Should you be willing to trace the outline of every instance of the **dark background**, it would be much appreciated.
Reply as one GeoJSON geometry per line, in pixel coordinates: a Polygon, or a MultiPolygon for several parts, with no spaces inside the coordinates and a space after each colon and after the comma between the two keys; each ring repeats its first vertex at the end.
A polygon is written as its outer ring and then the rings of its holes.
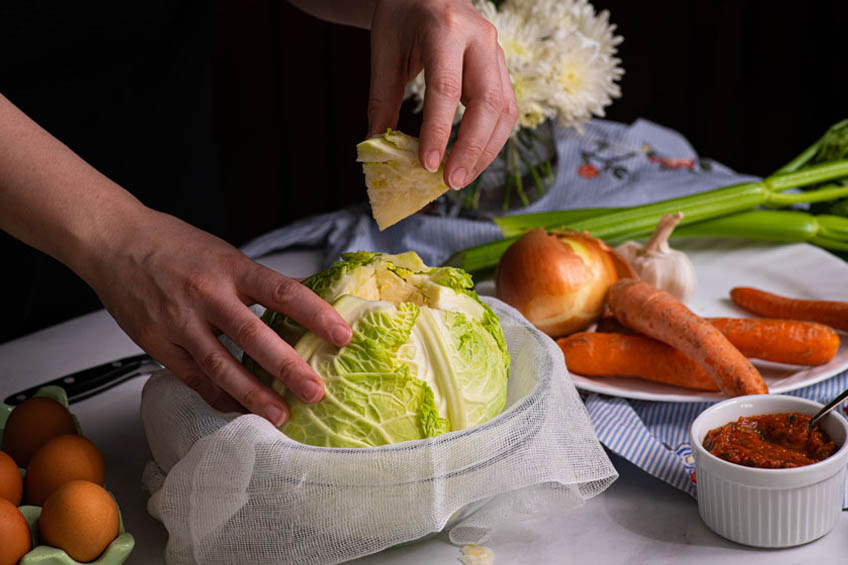
{"type": "MultiPolygon", "coordinates": [[[[828,126],[848,116],[848,44],[845,40],[848,2],[686,1],[633,2],[628,0],[595,0],[597,10],[608,9],[624,40],[619,51],[626,72],[621,83],[623,94],[608,110],[607,118],[630,123],[640,116],[682,132],[701,155],[713,158],[741,172],[766,175],[784,164],[821,135],[828,126]]],[[[249,189],[251,198],[262,203],[260,215],[245,213],[232,227],[233,238],[242,240],[302,216],[331,209],[363,198],[361,172],[354,161],[354,145],[365,133],[368,82],[368,35],[365,31],[330,25],[310,18],[287,4],[254,1],[246,4],[218,3],[218,40],[216,56],[216,96],[219,141],[228,189],[234,195],[249,189]]],[[[415,132],[419,120],[407,109],[402,118],[405,127],[415,132]]]]}
{"type": "MultiPolygon", "coordinates": [[[[361,170],[355,162],[355,145],[367,133],[366,110],[369,74],[369,37],[366,31],[323,23],[278,0],[215,1],[212,5],[189,1],[183,14],[167,2],[148,2],[151,21],[162,13],[174,37],[180,37],[179,24],[200,38],[204,24],[212,31],[209,41],[192,39],[191,45],[209,47],[207,96],[193,106],[199,121],[208,116],[210,125],[202,143],[214,144],[214,161],[206,162],[204,183],[220,188],[207,207],[226,214],[214,231],[238,246],[255,236],[304,216],[332,210],[365,199],[361,170]]],[[[848,15],[848,2],[662,1],[595,0],[596,9],[608,9],[624,40],[619,52],[626,73],[621,83],[623,94],[608,110],[607,118],[629,123],[640,116],[682,132],[699,153],[743,172],[764,175],[777,168],[815,140],[831,124],[848,116],[845,26],[848,15]]],[[[70,275],[55,265],[51,271],[26,287],[31,303],[60,287],[66,294],[60,305],[45,309],[27,307],[8,315],[0,328],[0,342],[99,307],[92,292],[58,282],[70,275]]],[[[406,106],[400,121],[402,129],[416,134],[420,118],[406,106]]],[[[0,58],[17,56],[10,46],[0,58]]],[[[32,270],[25,259],[21,271],[32,270]]],[[[151,50],[164,43],[156,39],[151,50]]],[[[0,75],[0,93],[6,87],[0,75]]]]}

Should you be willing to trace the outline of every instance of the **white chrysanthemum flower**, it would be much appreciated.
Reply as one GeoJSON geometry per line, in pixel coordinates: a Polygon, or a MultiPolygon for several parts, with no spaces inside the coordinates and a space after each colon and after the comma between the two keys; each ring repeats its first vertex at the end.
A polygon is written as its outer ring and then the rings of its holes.
{"type": "Polygon", "coordinates": [[[415,78],[406,85],[405,90],[404,98],[414,97],[418,103],[413,112],[420,112],[423,108],[424,95],[426,90],[426,83],[423,69],[415,78]]]}
{"type": "MultiPolygon", "coordinates": [[[[579,129],[593,116],[604,116],[604,108],[621,92],[616,82],[623,73],[619,60],[613,56],[622,39],[614,34],[615,27],[609,23],[608,11],[597,14],[588,0],[506,0],[499,9],[489,0],[474,0],[475,8],[496,27],[517,100],[519,115],[516,128],[534,128],[548,119],[556,119],[561,126],[579,129]]],[[[416,111],[422,109],[426,86],[423,71],[407,86],[406,96],[414,96],[420,101],[416,111]]],[[[463,115],[464,108],[460,103],[456,115],[456,121],[463,115]]]]}
{"type": "Polygon", "coordinates": [[[600,53],[598,45],[579,34],[575,33],[552,42],[549,58],[555,62],[552,68],[551,81],[556,85],[552,90],[553,95],[549,102],[555,108],[559,125],[563,127],[572,127],[581,131],[583,123],[595,116],[604,116],[604,107],[612,103],[612,98],[620,96],[620,90],[615,81],[620,77],[621,69],[617,67],[617,60],[607,57],[600,53]]]}
{"type": "Polygon", "coordinates": [[[534,128],[547,119],[554,117],[555,113],[549,102],[550,96],[548,77],[550,73],[550,63],[546,58],[547,44],[543,41],[539,41],[544,32],[538,22],[525,20],[521,14],[511,10],[498,10],[491,2],[485,0],[474,2],[482,15],[494,25],[498,33],[498,41],[503,51],[515,94],[518,108],[518,119],[516,127],[534,128]]]}
{"type": "Polygon", "coordinates": [[[554,33],[561,32],[569,33],[576,30],[579,20],[578,15],[582,5],[588,5],[587,0],[507,0],[502,6],[501,10],[515,12],[526,21],[535,21],[543,28],[543,36],[549,36],[554,33]]]}
{"type": "Polygon", "coordinates": [[[614,34],[616,27],[609,23],[609,12],[604,10],[597,14],[593,6],[586,0],[508,0],[504,5],[504,9],[511,10],[521,15],[525,19],[539,22],[546,27],[545,31],[547,35],[561,36],[575,31],[598,43],[601,53],[611,57],[616,51],[616,47],[621,43],[622,38],[614,34]]]}
{"type": "Polygon", "coordinates": [[[524,66],[535,65],[544,61],[544,43],[539,40],[543,32],[538,22],[524,19],[519,13],[509,10],[498,11],[492,2],[485,0],[475,2],[475,5],[484,17],[496,27],[498,41],[504,53],[507,66],[511,73],[521,71],[524,66]]]}
{"type": "Polygon", "coordinates": [[[610,13],[605,9],[596,15],[593,7],[586,2],[579,10],[576,18],[577,22],[576,26],[578,31],[586,37],[594,41],[598,44],[600,53],[607,57],[611,57],[617,52],[617,47],[624,39],[620,36],[615,35],[616,26],[609,22],[610,13]]]}
{"type": "Polygon", "coordinates": [[[523,127],[533,129],[548,119],[555,117],[555,112],[550,102],[554,94],[551,90],[549,82],[545,77],[528,75],[523,77],[519,75],[512,80],[518,108],[518,116],[515,128],[523,127]]]}

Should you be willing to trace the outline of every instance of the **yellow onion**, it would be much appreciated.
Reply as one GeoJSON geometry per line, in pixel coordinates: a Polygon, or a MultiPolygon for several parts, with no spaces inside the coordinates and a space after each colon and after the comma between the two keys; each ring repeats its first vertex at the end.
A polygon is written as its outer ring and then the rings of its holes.
{"type": "Polygon", "coordinates": [[[601,316],[605,297],[610,286],[620,278],[636,277],[630,266],[602,241],[592,237],[585,232],[567,231],[549,233],[537,228],[528,232],[509,247],[500,260],[495,274],[496,296],[517,309],[540,330],[555,338],[584,329],[596,321],[601,316]]]}

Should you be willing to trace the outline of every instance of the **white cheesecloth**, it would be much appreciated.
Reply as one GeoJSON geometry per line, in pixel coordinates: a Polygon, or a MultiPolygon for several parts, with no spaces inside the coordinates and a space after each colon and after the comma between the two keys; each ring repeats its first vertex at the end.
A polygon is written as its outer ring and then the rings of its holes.
{"type": "Polygon", "coordinates": [[[147,508],[170,532],[165,556],[168,563],[232,564],[237,563],[338,563],[448,529],[452,543],[481,543],[498,523],[579,506],[608,487],[618,476],[598,441],[556,344],[526,321],[516,310],[493,298],[484,298],[500,318],[512,360],[506,412],[480,426],[423,440],[365,449],[321,448],[295,443],[264,419],[253,415],[224,415],[209,407],[199,396],[166,370],[155,374],[144,387],[141,410],[146,433],[155,462],[149,464],[143,479],[152,494],[147,508]]]}

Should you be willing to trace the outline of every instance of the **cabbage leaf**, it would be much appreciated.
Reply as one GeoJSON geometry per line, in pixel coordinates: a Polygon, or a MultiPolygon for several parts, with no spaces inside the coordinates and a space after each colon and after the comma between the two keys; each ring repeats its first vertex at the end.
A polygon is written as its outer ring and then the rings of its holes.
{"type": "Polygon", "coordinates": [[[397,255],[370,252],[344,253],[342,260],[303,283],[333,305],[353,328],[353,340],[341,350],[279,314],[268,311],[262,318],[308,362],[325,383],[325,398],[311,406],[303,403],[246,355],[244,365],[285,397],[290,407],[290,419],[281,431],[300,442],[327,447],[364,447],[424,438],[477,425],[499,414],[505,407],[510,359],[497,315],[475,294],[471,277],[459,268],[428,268],[413,251],[397,255]]]}

